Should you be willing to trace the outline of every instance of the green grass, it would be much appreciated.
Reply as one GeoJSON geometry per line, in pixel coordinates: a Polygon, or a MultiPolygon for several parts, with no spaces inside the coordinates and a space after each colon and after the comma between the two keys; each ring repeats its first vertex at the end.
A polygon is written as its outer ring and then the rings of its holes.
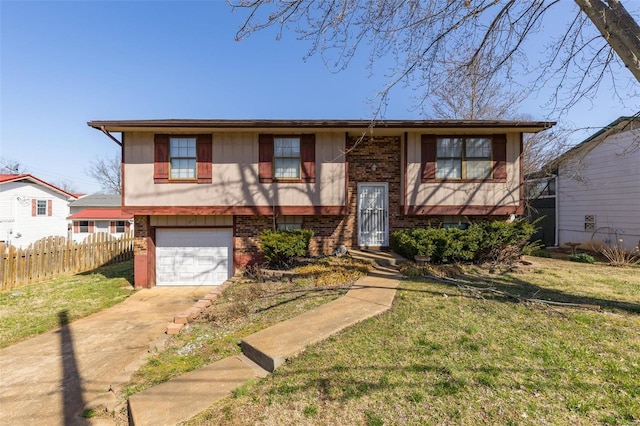
{"type": "Polygon", "coordinates": [[[63,321],[68,322],[84,317],[121,302],[132,294],[131,282],[133,281],[133,261],[129,261],[103,267],[90,272],[63,277],[0,292],[0,347],[5,347],[61,326],[61,313],[64,313],[63,321]]]}
{"type": "Polygon", "coordinates": [[[500,289],[523,295],[600,305],[603,310],[597,311],[515,302],[511,299],[484,294],[482,298],[460,292],[456,286],[428,280],[415,279],[401,282],[393,308],[384,314],[361,323],[313,347],[263,380],[250,384],[234,397],[222,400],[186,424],[269,425],[317,424],[412,425],[468,424],[540,425],[590,425],[597,424],[630,425],[640,422],[640,277],[639,269],[609,267],[535,258],[535,271],[524,273],[490,274],[476,267],[465,278],[479,282],[492,281],[500,289]]]}
{"type": "Polygon", "coordinates": [[[371,268],[370,264],[355,260],[336,258],[326,258],[311,266],[307,266],[293,270],[297,274],[290,280],[279,282],[259,282],[248,280],[237,282],[227,288],[220,298],[202,314],[200,319],[190,323],[188,327],[179,334],[171,337],[167,350],[153,355],[148,360],[132,377],[130,381],[122,390],[125,397],[140,392],[149,387],[166,381],[175,376],[191,371],[207,364],[241,352],[239,345],[242,338],[277,323],[301,314],[313,308],[335,299],[347,292],[346,287],[363,275],[371,268]]]}

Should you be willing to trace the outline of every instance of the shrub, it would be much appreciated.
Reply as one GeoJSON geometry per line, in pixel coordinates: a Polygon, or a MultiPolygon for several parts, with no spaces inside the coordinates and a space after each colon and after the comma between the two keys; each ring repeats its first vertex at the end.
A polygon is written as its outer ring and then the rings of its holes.
{"type": "Polygon", "coordinates": [[[524,220],[518,220],[511,222],[488,222],[471,224],[465,231],[457,228],[424,228],[406,229],[394,232],[391,236],[391,248],[397,253],[409,259],[413,259],[417,255],[430,257],[433,263],[472,262],[483,262],[490,261],[509,262],[519,258],[530,237],[535,231],[535,226],[524,220]]]}
{"type": "Polygon", "coordinates": [[[587,263],[592,264],[595,262],[595,259],[590,255],[586,253],[578,253],[580,254],[570,255],[569,254],[568,259],[572,261],[583,263],[587,263]]]}
{"type": "Polygon", "coordinates": [[[266,261],[273,266],[280,267],[284,267],[288,266],[293,258],[307,255],[310,240],[313,235],[313,230],[303,229],[300,230],[265,230],[259,236],[261,248],[264,253],[266,261]]]}
{"type": "Polygon", "coordinates": [[[535,250],[530,254],[536,257],[548,258],[552,258],[552,254],[549,252],[545,250],[535,250]]]}

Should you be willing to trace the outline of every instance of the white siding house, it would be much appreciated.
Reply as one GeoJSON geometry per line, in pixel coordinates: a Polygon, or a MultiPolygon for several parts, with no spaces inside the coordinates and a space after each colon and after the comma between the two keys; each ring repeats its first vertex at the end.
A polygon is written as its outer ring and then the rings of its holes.
{"type": "Polygon", "coordinates": [[[558,234],[559,244],[563,245],[569,242],[581,243],[583,248],[592,249],[593,244],[618,244],[628,250],[632,250],[638,246],[640,239],[640,120],[632,118],[622,117],[560,157],[557,161],[557,188],[558,234]]]}
{"type": "Polygon", "coordinates": [[[19,248],[23,248],[43,238],[51,236],[61,236],[66,238],[70,237],[70,222],[67,218],[69,214],[69,202],[76,199],[76,195],[68,193],[29,174],[19,175],[0,175],[0,242],[13,245],[19,248]]]}

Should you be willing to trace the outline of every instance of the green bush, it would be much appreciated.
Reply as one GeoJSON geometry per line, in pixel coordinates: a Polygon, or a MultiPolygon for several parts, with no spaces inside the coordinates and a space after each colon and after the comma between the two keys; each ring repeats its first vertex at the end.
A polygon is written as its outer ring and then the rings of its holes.
{"type": "Polygon", "coordinates": [[[535,231],[535,226],[524,220],[517,220],[512,222],[484,222],[471,224],[466,230],[455,228],[417,228],[400,230],[392,233],[390,241],[392,249],[397,253],[409,259],[413,259],[417,255],[430,257],[432,263],[474,262],[479,263],[488,261],[509,262],[519,258],[530,237],[535,231]]]}
{"type": "Polygon", "coordinates": [[[536,250],[531,253],[532,256],[544,258],[552,258],[552,254],[549,252],[545,250],[536,250]]]}
{"type": "Polygon", "coordinates": [[[302,229],[300,230],[265,230],[259,236],[261,248],[265,256],[265,260],[272,266],[287,266],[293,258],[307,255],[310,240],[313,235],[313,231],[308,229],[302,229]]]}
{"type": "Polygon", "coordinates": [[[568,257],[569,260],[582,263],[586,263],[593,264],[595,261],[594,257],[586,253],[578,253],[580,254],[570,255],[568,257]]]}

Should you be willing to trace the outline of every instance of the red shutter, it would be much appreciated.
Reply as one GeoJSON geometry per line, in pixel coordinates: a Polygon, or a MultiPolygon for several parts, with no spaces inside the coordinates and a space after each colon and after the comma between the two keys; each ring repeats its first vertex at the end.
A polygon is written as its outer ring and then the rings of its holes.
{"type": "Polygon", "coordinates": [[[437,160],[436,139],[434,135],[422,135],[421,144],[421,182],[431,181],[436,179],[436,164],[437,160]]]}
{"type": "Polygon", "coordinates": [[[32,199],[32,216],[37,216],[37,201],[36,199],[32,199]]]}
{"type": "Polygon", "coordinates": [[[315,134],[306,134],[301,136],[301,177],[304,182],[313,183],[315,182],[315,134]]]}
{"type": "Polygon", "coordinates": [[[73,224],[73,230],[74,234],[78,234],[79,232],[79,223],[78,221],[74,221],[73,224]]]}
{"type": "Polygon", "coordinates": [[[110,233],[115,233],[116,231],[116,222],[112,221],[110,221],[110,233]]]}
{"type": "Polygon", "coordinates": [[[259,182],[264,183],[268,183],[273,182],[273,167],[274,145],[273,135],[269,135],[259,134],[259,182]]]}
{"type": "Polygon", "coordinates": [[[502,134],[497,135],[493,135],[492,149],[493,155],[493,179],[506,180],[507,176],[506,157],[506,135],[502,134]]]}
{"type": "Polygon", "coordinates": [[[89,221],[88,224],[88,229],[89,233],[93,233],[94,231],[94,223],[93,221],[89,221]]]}
{"type": "Polygon", "coordinates": [[[47,214],[48,216],[52,216],[52,200],[47,200],[47,214]]]}
{"type": "Polygon", "coordinates": [[[196,148],[197,162],[197,177],[198,183],[212,183],[212,135],[208,134],[197,136],[196,148]]]}
{"type": "Polygon", "coordinates": [[[169,179],[169,135],[160,135],[156,134],[154,138],[154,183],[168,183],[169,179]]]}

